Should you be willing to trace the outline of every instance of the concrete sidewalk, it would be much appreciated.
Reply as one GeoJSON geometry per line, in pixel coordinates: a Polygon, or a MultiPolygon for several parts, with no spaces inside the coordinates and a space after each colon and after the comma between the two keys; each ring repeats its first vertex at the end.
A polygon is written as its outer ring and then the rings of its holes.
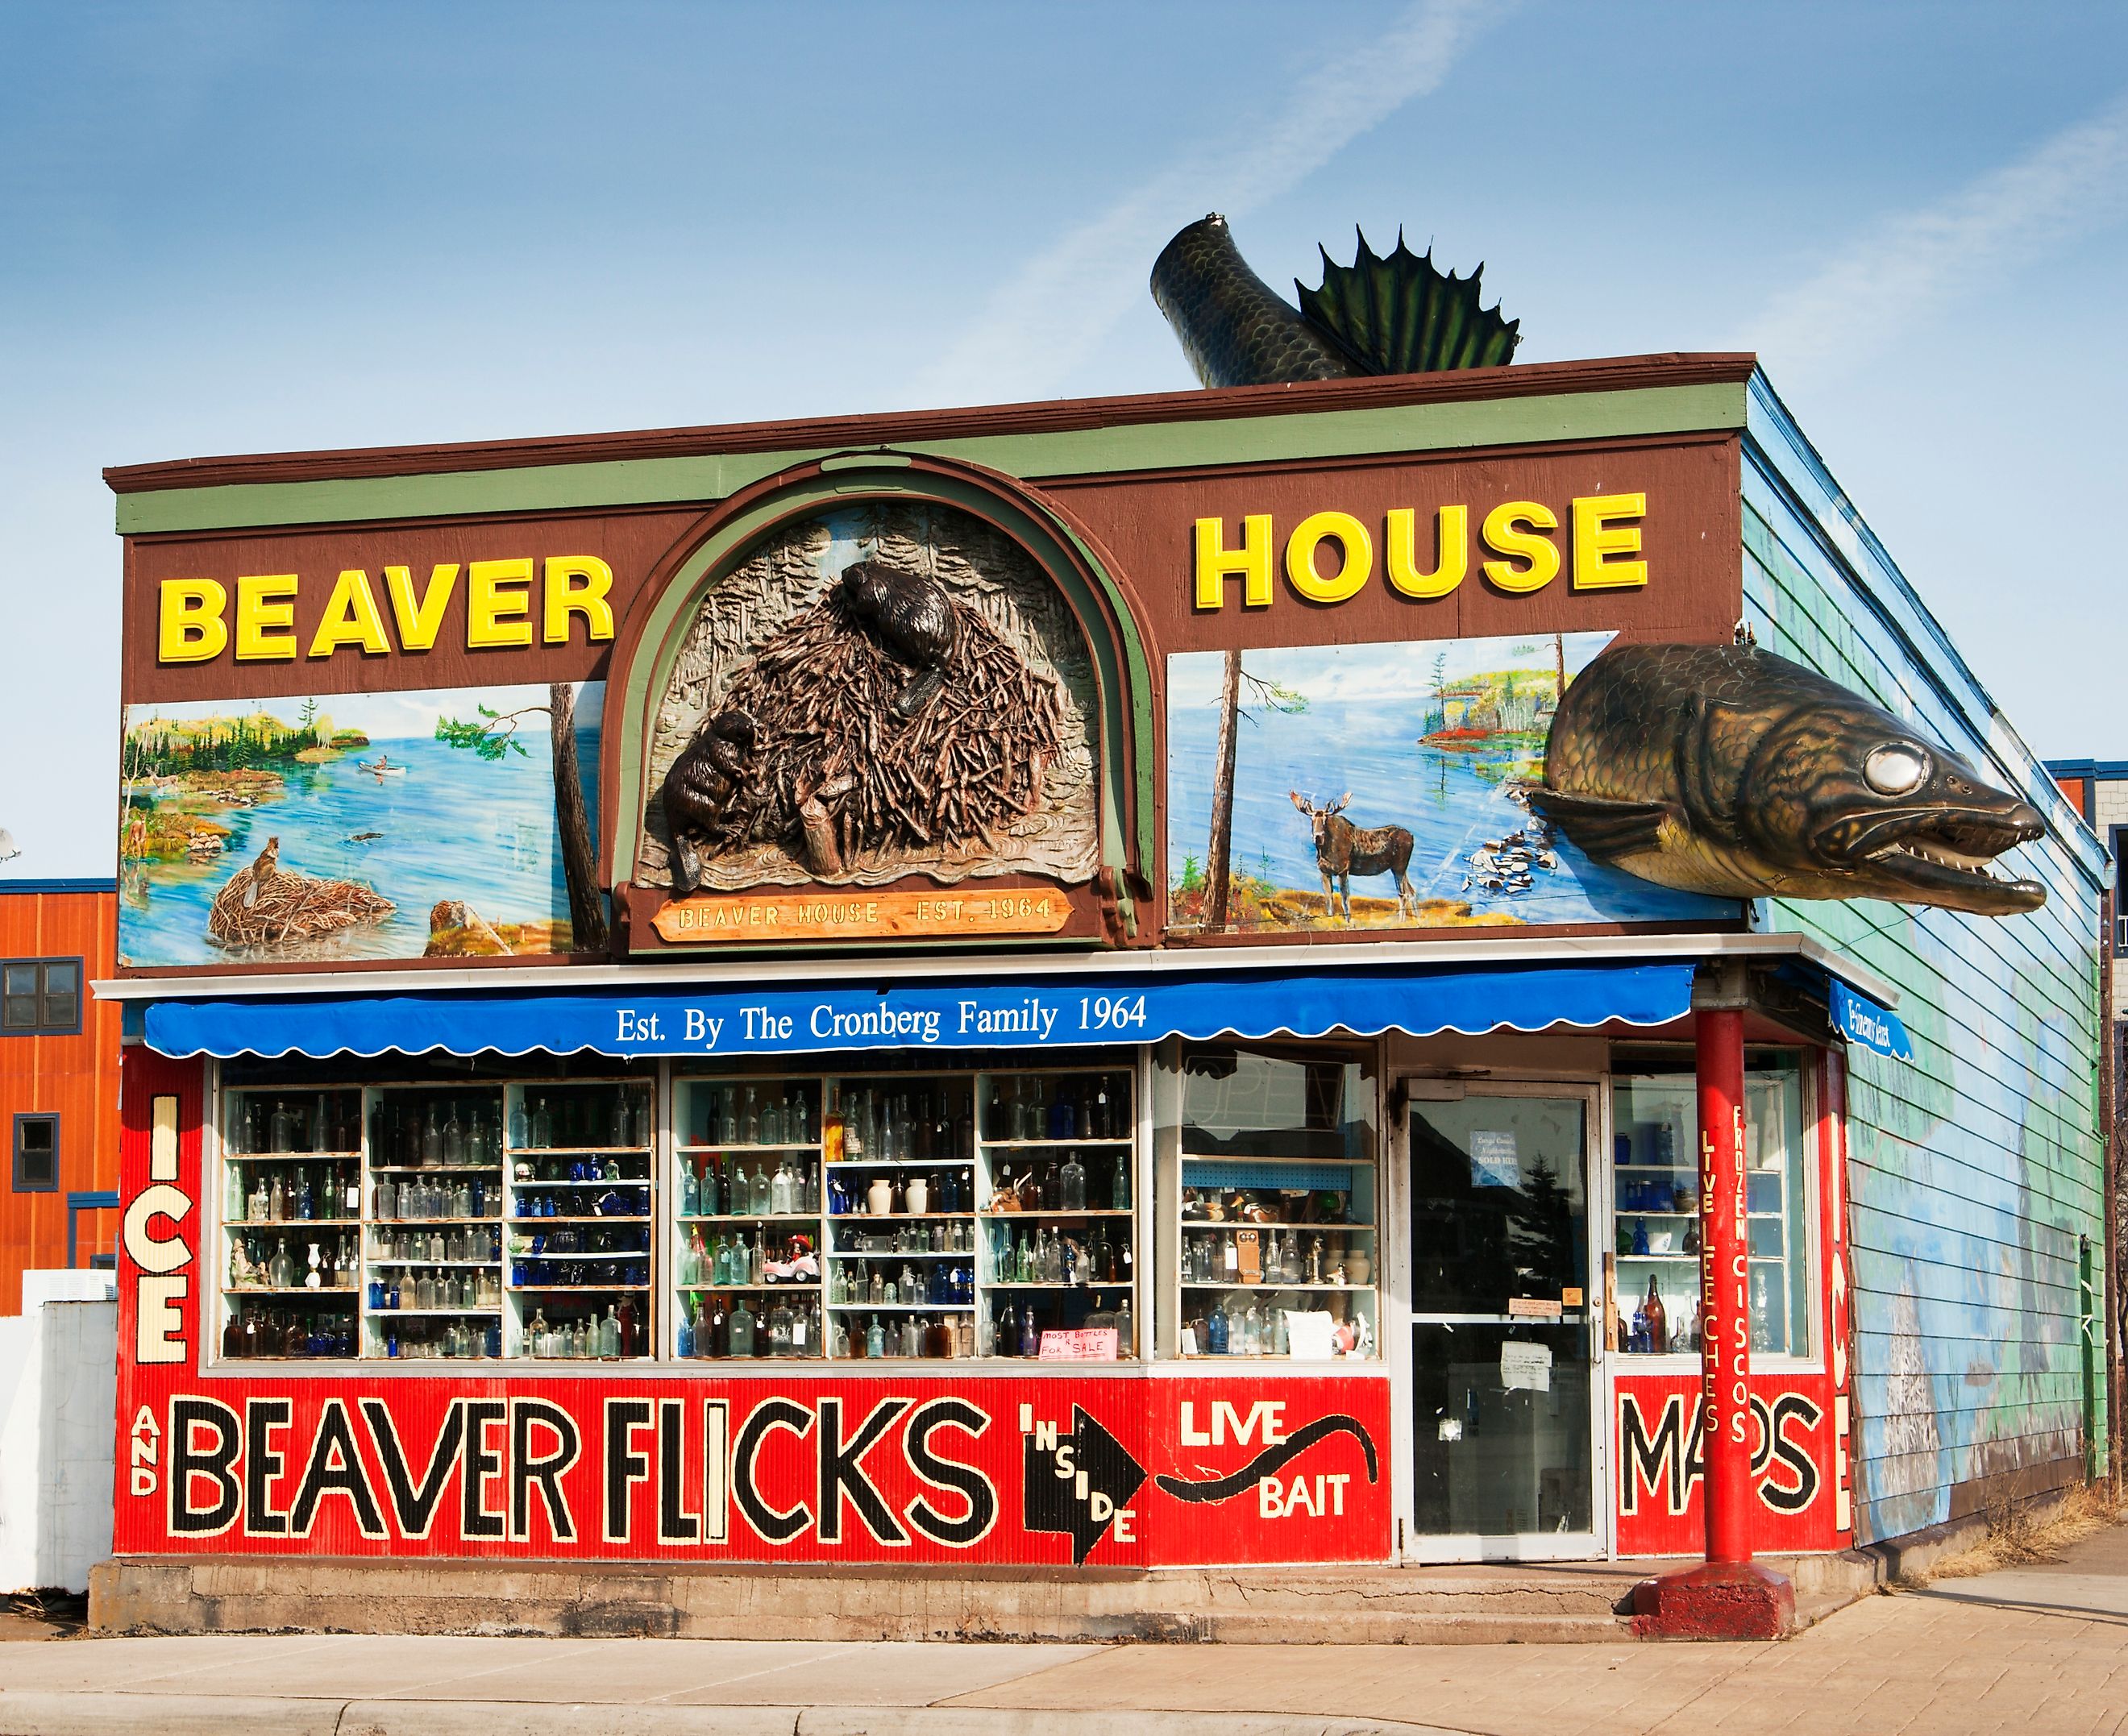
{"type": "Polygon", "coordinates": [[[0,1645],[0,1736],[893,1736],[920,1731],[948,1736],[1285,1736],[1318,1732],[1454,1731],[1499,1736],[1641,1736],[1764,1732],[2113,1733],[2128,1729],[2128,1530],[2112,1530],[2078,1545],[2066,1562],[1867,1599],[1784,1644],[1724,1645],[1065,1646],[304,1635],[95,1639],[0,1645]]]}

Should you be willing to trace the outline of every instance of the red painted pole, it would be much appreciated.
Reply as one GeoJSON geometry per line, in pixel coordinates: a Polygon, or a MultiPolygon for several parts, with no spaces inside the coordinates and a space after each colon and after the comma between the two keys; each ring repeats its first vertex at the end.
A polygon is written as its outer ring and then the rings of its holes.
{"type": "Polygon", "coordinates": [[[1735,1008],[1703,1008],[1696,1017],[1697,1096],[1700,1136],[1703,1490],[1707,1558],[1709,1563],[1746,1563],[1751,1561],[1750,1419],[1748,1382],[1750,1364],[1743,1036],[1743,1012],[1735,1008]]]}

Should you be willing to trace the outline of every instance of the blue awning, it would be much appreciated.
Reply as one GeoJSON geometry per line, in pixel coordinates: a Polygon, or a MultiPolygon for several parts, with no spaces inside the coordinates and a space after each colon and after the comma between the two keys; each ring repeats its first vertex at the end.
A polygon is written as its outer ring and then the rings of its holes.
{"type": "Polygon", "coordinates": [[[1915,1059],[1910,1035],[1898,1015],[1834,978],[1829,984],[1829,1005],[1835,1026],[1850,1041],[1888,1058],[1910,1062],[1915,1059]]]}
{"type": "Polygon", "coordinates": [[[302,1055],[594,1053],[620,1057],[772,1055],[883,1049],[1061,1048],[1180,1036],[1318,1036],[1341,1029],[1370,1036],[1395,1030],[1415,1036],[1667,1023],[1689,1011],[1693,967],[1685,962],[1427,969],[1129,973],[732,989],[646,984],[640,990],[320,995],[156,1001],[145,1009],[146,1046],[169,1057],[302,1055]]]}

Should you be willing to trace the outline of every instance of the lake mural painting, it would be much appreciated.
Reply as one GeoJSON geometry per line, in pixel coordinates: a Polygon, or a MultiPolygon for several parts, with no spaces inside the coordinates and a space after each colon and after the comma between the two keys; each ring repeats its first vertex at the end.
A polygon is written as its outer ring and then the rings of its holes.
{"type": "Polygon", "coordinates": [[[390,959],[560,953],[605,948],[606,913],[593,879],[588,815],[596,812],[596,768],[604,683],[586,682],[129,707],[125,719],[120,848],[120,963],[137,968],[325,959],[390,959]],[[558,765],[555,741],[570,745],[558,765]]]}
{"type": "Polygon", "coordinates": [[[1545,739],[1561,692],[1616,635],[1589,633],[1183,653],[1168,658],[1168,888],[1171,928],[1229,932],[1735,920],[1739,904],[1661,887],[1591,861],[1528,808],[1526,790],[1543,780],[1545,739]]]}

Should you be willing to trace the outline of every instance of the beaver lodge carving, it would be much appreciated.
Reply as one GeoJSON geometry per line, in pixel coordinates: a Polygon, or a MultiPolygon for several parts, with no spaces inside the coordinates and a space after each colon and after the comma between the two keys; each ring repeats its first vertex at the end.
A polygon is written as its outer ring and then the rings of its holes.
{"type": "Polygon", "coordinates": [[[699,610],[656,720],[640,881],[669,884],[678,898],[700,889],[812,881],[876,885],[918,872],[942,881],[1015,872],[1083,882],[1098,865],[1092,724],[1095,690],[1090,660],[1068,609],[1024,552],[978,520],[948,508],[910,505],[844,509],[782,534],[716,585],[699,610]]]}

